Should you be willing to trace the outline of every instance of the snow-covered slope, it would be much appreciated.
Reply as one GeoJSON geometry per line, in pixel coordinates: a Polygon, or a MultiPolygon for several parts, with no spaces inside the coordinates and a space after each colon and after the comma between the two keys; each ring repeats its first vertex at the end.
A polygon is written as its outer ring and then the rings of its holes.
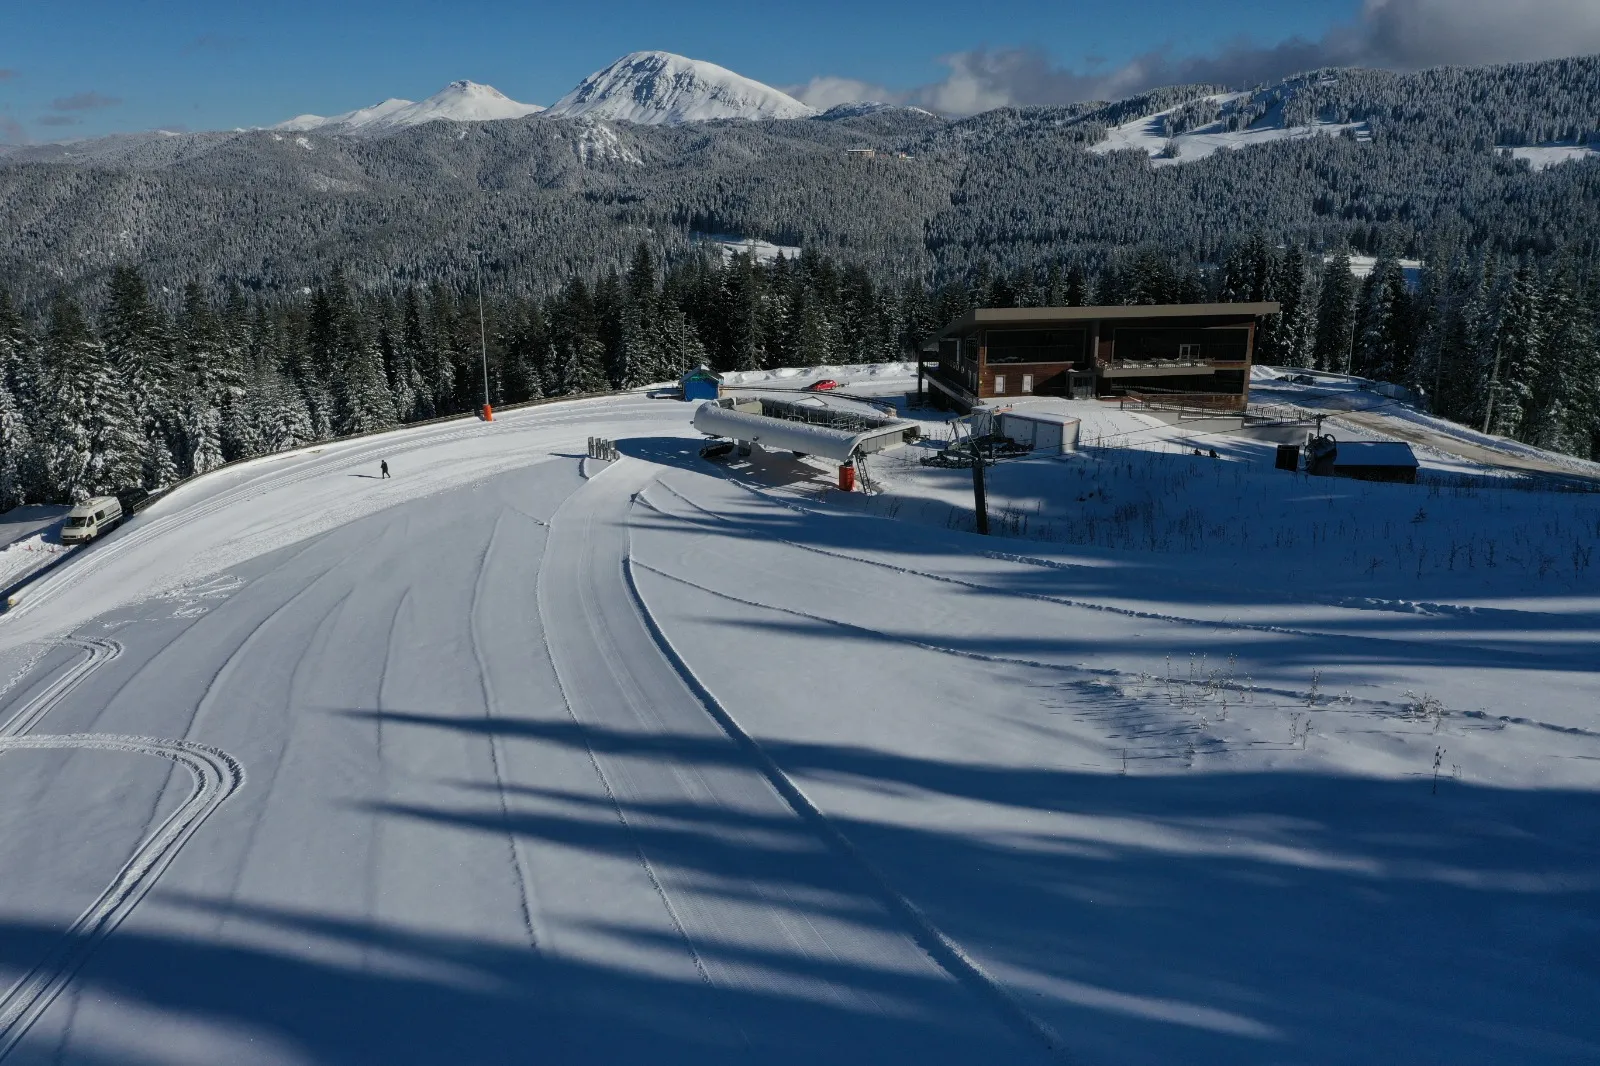
{"type": "MultiPolygon", "coordinates": [[[[995,463],[987,481],[995,535],[970,533],[971,475],[916,462],[953,428],[923,408],[924,442],[868,457],[873,494],[837,492],[832,465],[760,448],[722,465],[701,460],[689,404],[631,395],[514,410],[266,456],[190,481],[26,590],[0,618],[0,934],[0,1047],[25,1062],[474,1063],[810,1064],[1362,1062],[1569,1063],[1596,1059],[1596,868],[1600,575],[1589,559],[1600,496],[1313,479],[1274,469],[1271,442],[1212,435],[1092,401],[1058,401],[1083,415],[1080,452],[995,463]],[[615,439],[620,461],[574,459],[578,439],[615,439]]],[[[765,372],[775,388],[816,373],[905,386],[905,365],[765,372]]]]}
{"type": "Polygon", "coordinates": [[[933,118],[938,116],[922,108],[874,101],[860,101],[834,105],[816,117],[829,121],[882,114],[888,112],[903,112],[933,118]]]}
{"type": "Polygon", "coordinates": [[[1132,149],[1145,151],[1157,166],[1178,164],[1203,159],[1222,149],[1235,149],[1273,141],[1349,132],[1361,139],[1367,136],[1365,123],[1313,123],[1309,125],[1290,125],[1284,120],[1283,101],[1294,90],[1291,83],[1260,91],[1218,94],[1199,97],[1180,106],[1140,117],[1109,129],[1106,139],[1090,147],[1096,154],[1132,149]]]}
{"type": "Polygon", "coordinates": [[[583,80],[576,88],[551,107],[547,113],[558,118],[588,115],[651,125],[673,124],[721,119],[789,119],[816,116],[816,110],[778,90],[710,63],[655,50],[631,53],[583,80]]]}
{"type": "Polygon", "coordinates": [[[270,127],[275,130],[301,132],[316,130],[354,134],[375,134],[441,120],[463,122],[477,122],[524,117],[545,110],[542,106],[513,101],[492,87],[461,79],[451,83],[439,92],[420,102],[391,98],[369,107],[329,117],[302,115],[270,127]]]}
{"type": "Polygon", "coordinates": [[[1600,158],[1600,144],[1548,144],[1544,145],[1503,147],[1499,150],[1508,152],[1513,158],[1526,160],[1536,172],[1564,163],[1589,160],[1600,158]]]}

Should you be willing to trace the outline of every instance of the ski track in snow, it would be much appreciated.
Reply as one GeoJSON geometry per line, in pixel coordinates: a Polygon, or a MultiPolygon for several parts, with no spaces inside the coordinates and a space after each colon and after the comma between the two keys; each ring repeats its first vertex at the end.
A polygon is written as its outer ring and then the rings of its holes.
{"type": "Polygon", "coordinates": [[[73,637],[66,642],[85,651],[85,656],[29,700],[0,728],[0,752],[23,750],[99,750],[158,757],[183,767],[192,778],[193,792],[135,851],[111,884],[62,935],[57,948],[0,997],[0,1060],[4,1060],[16,1047],[34,1021],[47,1009],[98,945],[138,903],[208,816],[243,784],[244,768],[225,751],[185,741],[109,734],[24,735],[92,673],[121,654],[121,645],[113,641],[73,637]]]}
{"type": "MultiPolygon", "coordinates": [[[[875,886],[886,909],[899,917],[926,953],[960,983],[997,1008],[997,1012],[1027,1036],[1038,1041],[1062,1062],[1070,1062],[1061,1036],[1046,1022],[1029,1012],[1006,987],[942,931],[873,864],[780,767],[696,675],[657,622],[635,580],[633,570],[638,566],[674,580],[684,581],[635,560],[630,550],[623,563],[628,590],[640,615],[662,652],[729,738],[757,764],[776,792],[787,802],[795,814],[861,870],[875,886]]],[[[642,491],[634,496],[636,502],[644,503],[642,491]]],[[[786,609],[767,607],[787,613],[800,614],[786,609]]]]}
{"type": "Polygon", "coordinates": [[[193,778],[194,792],[136,851],[108,888],[64,933],[57,948],[0,998],[0,1061],[15,1049],[33,1023],[47,1009],[97,947],[137,905],[204,821],[244,783],[244,770],[240,764],[222,750],[181,741],[109,734],[10,736],[0,740],[0,751],[55,749],[83,749],[121,752],[162,758],[184,767],[193,778]]]}
{"type": "MultiPolygon", "coordinates": [[[[694,1019],[695,1037],[659,1030],[702,1061],[821,1061],[842,1046],[873,1060],[1025,1062],[1082,1048],[1069,1002],[1260,1040],[1285,1038],[1292,1015],[1212,994],[1160,992],[1146,970],[1078,982],[1073,960],[1019,957],[951,911],[933,876],[907,877],[904,855],[880,850],[894,816],[839,806],[840,787],[814,766],[785,769],[770,713],[697,642],[691,594],[778,615],[839,633],[816,647],[901,647],[941,655],[955,679],[961,659],[1007,668],[1020,692],[1028,669],[1055,671],[1063,696],[1026,696],[1085,722],[1103,744],[1136,743],[1136,760],[1212,753],[1223,745],[1190,717],[1114,691],[1135,678],[1128,670],[1029,657],[1030,647],[986,647],[959,629],[899,632],[896,607],[942,604],[963,593],[1005,598],[979,612],[1094,611],[1113,630],[1123,620],[1343,644],[1418,659],[1441,648],[1402,632],[1386,637],[1183,614],[1186,595],[1149,610],[1005,585],[1009,572],[1045,569],[1092,577],[1091,567],[949,539],[943,550],[966,564],[902,566],[869,539],[822,547],[741,522],[739,499],[823,524],[840,518],[732,479],[705,481],[628,453],[614,463],[558,454],[590,434],[686,434],[684,407],[624,400],[516,414],[493,426],[452,424],[265,459],[186,486],[147,516],[26,590],[0,637],[54,632],[82,654],[20,703],[0,729],[0,750],[89,749],[160,757],[187,770],[192,791],[142,839],[112,883],[0,1000],[0,1059],[43,1017],[41,1041],[63,1011],[45,1012],[245,776],[243,766],[209,739],[247,756],[258,785],[226,816],[231,832],[198,879],[187,860],[160,894],[210,895],[189,935],[248,956],[230,921],[257,906],[322,908],[369,928],[352,966],[363,974],[386,965],[383,929],[444,939],[446,924],[392,925],[407,903],[459,920],[448,885],[496,885],[495,936],[555,976],[523,1038],[528,1049],[613,1048],[635,1034],[583,1030],[596,998],[582,982],[654,979],[653,993],[694,1019]],[[138,664],[109,697],[126,716],[167,676],[185,675],[195,697],[163,712],[160,740],[102,710],[106,733],[30,734],[100,668],[126,654],[138,664]],[[157,569],[116,585],[111,605],[140,604],[117,641],[84,633],[96,580],[154,561],[157,569]],[[416,454],[406,487],[355,480],[339,514],[310,514],[353,468],[416,454]],[[441,529],[451,550],[412,561],[423,585],[369,583],[441,529]],[[266,519],[244,547],[215,544],[232,512],[255,507],[266,519]],[[263,722],[242,725],[256,748],[238,748],[235,698],[264,683],[263,722]],[[527,493],[494,488],[489,479],[542,465],[568,481],[529,479],[527,493]],[[402,506],[370,536],[330,540],[343,524],[402,506]],[[836,563],[838,594],[857,597],[855,614],[809,585],[836,563]],[[301,852],[307,867],[278,884],[269,867],[301,852]],[[284,585],[244,566],[271,551],[284,585]],[[717,537],[744,532],[743,546],[718,559],[717,537]],[[482,810],[469,810],[449,787],[481,790],[482,810]],[[407,863],[406,852],[443,842],[454,850],[407,863]],[[347,819],[336,829],[292,820],[322,813],[347,819]],[[345,882],[317,865],[344,857],[353,872],[345,882]],[[350,781],[296,793],[347,766],[350,781]],[[178,632],[152,649],[145,624],[178,632]],[[436,690],[426,683],[430,664],[451,674],[436,690]],[[464,867],[472,881],[427,881],[464,867]],[[304,513],[278,513],[302,496],[304,513]]],[[[1534,613],[1351,596],[1321,606],[1511,628],[1534,613]]],[[[115,971],[90,994],[61,1030],[61,1055],[104,1034],[121,992],[115,971]]],[[[1027,851],[1051,839],[1043,806],[998,830],[944,825],[945,836],[1027,851]]],[[[1512,723],[1593,740],[1600,732],[1526,717],[1451,710],[1485,733],[1512,723]]],[[[267,1041],[259,1061],[337,1059],[334,1041],[279,1055],[267,1041]]],[[[443,946],[444,964],[471,972],[470,948],[443,946]]],[[[619,1004],[595,1016],[648,1030],[619,1004]]],[[[875,743],[839,733],[826,743],[865,752],[875,743]]],[[[1395,703],[1363,698],[1360,705],[1394,721],[1395,703]]],[[[1303,693],[1261,685],[1252,691],[1300,702],[1303,693]]],[[[143,911],[121,936],[148,935],[143,911]]],[[[300,951],[303,929],[273,951],[300,951]]],[[[158,795],[145,825],[168,808],[158,795]]]]}
{"type": "MultiPolygon", "coordinates": [[[[689,728],[700,734],[710,725],[747,758],[749,769],[730,780],[709,777],[687,767],[673,769],[677,792],[733,810],[763,809],[776,800],[837,859],[849,863],[873,888],[879,906],[901,923],[907,944],[898,951],[915,950],[1029,1040],[1059,1057],[1063,1041],[937,929],[869,863],[782,772],[699,681],[664,636],[632,578],[628,513],[659,474],[654,466],[624,458],[566,502],[552,525],[552,544],[540,572],[540,605],[579,603],[582,623],[556,627],[546,618],[547,639],[569,714],[580,727],[644,725],[651,734],[672,734],[689,728]],[[679,684],[666,683],[663,672],[679,684]]],[[[641,841],[637,857],[707,985],[741,984],[741,974],[700,947],[730,935],[726,917],[715,919],[688,884],[681,884],[641,841]]],[[[739,933],[758,942],[788,942],[794,950],[833,957],[835,950],[815,926],[799,927],[784,917],[790,901],[763,889],[767,910],[744,918],[739,933]]],[[[591,746],[588,752],[619,819],[628,825],[627,796],[657,795],[665,781],[647,779],[638,768],[609,771],[591,746]]]]}

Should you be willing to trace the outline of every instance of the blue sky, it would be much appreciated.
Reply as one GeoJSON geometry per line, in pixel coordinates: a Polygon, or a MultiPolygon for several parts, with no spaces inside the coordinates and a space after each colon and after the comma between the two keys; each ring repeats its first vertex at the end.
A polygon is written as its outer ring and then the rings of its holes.
{"type": "MultiPolygon", "coordinates": [[[[305,112],[334,113],[396,95],[418,100],[458,77],[492,84],[515,99],[549,105],[587,74],[630,50],[661,49],[716,62],[761,81],[822,97],[862,93],[973,110],[999,102],[1065,102],[1062,97],[1123,94],[1166,80],[1249,80],[1312,61],[1373,59],[1402,66],[1428,59],[1402,40],[1402,17],[1430,26],[1437,8],[1458,15],[1532,7],[1564,11],[1582,40],[1600,4],[1590,0],[1325,0],[1269,3],[1256,0],[1130,0],[1090,3],[1073,0],[926,0],[871,3],[817,0],[804,4],[609,1],[604,3],[442,3],[435,0],[284,0],[243,4],[185,0],[0,0],[0,141],[49,140],[159,127],[205,129],[264,124],[305,112]]],[[[1567,25],[1522,48],[1529,59],[1569,41],[1575,29],[1567,25]]]]}

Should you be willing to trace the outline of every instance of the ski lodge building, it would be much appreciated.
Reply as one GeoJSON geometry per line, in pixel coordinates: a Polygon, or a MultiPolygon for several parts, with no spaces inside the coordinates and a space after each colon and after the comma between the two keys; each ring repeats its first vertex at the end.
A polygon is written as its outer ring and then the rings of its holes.
{"type": "Polygon", "coordinates": [[[1258,319],[1280,311],[1277,302],[1250,303],[978,309],[949,324],[938,336],[938,365],[929,378],[936,399],[964,411],[991,401],[1041,394],[1082,399],[1124,397],[1153,403],[1170,402],[1226,413],[1244,412],[1258,319]]]}

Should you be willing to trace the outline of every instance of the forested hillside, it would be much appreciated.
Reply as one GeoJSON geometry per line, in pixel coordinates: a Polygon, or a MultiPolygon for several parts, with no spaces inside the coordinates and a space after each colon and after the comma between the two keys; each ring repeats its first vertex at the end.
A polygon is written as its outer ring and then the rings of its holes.
{"type": "MultiPolygon", "coordinates": [[[[1357,280],[1342,255],[1327,260],[1253,236],[1234,243],[1217,269],[1197,269],[1154,249],[1111,258],[1100,270],[1078,263],[997,273],[981,267],[969,279],[929,289],[919,280],[879,285],[865,268],[808,251],[798,259],[759,264],[745,257],[684,256],[662,272],[646,244],[637,246],[627,270],[573,276],[550,297],[497,295],[486,307],[490,399],[496,404],[667,381],[700,362],[733,369],[897,360],[971,307],[1277,299],[1284,313],[1266,322],[1260,361],[1360,373],[1413,385],[1434,397],[1439,413],[1540,445],[1600,459],[1600,275],[1573,257],[1519,261],[1462,249],[1411,289],[1395,259],[1381,259],[1367,279],[1357,280]]],[[[192,283],[170,316],[134,267],[120,267],[88,309],[64,294],[32,321],[0,291],[0,510],[24,502],[69,500],[96,493],[149,491],[232,459],[475,408],[483,400],[477,303],[443,283],[362,292],[337,268],[307,295],[260,296],[233,289],[220,299],[192,283]]]]}
{"type": "Polygon", "coordinates": [[[292,291],[326,281],[337,264],[358,289],[460,279],[478,247],[495,289],[548,294],[572,276],[623,267],[640,240],[667,261],[689,253],[695,233],[726,233],[808,247],[863,265],[881,282],[915,275],[939,282],[967,276],[985,259],[1006,270],[1078,259],[1096,268],[1117,250],[1155,244],[1186,263],[1213,263],[1244,230],[1308,249],[1433,257],[1440,242],[1509,255],[1594,254],[1600,226],[1600,165],[1591,159],[1537,171],[1499,151],[1502,147],[1600,139],[1600,56],[1532,64],[1400,74],[1358,70],[1317,71],[1216,104],[1220,86],[1177,86],[1116,103],[992,111],[957,123],[902,108],[844,117],[657,127],[542,116],[483,123],[434,122],[375,138],[265,131],[136,137],[22,150],[0,156],[0,278],[25,304],[45,301],[60,287],[87,296],[121,263],[136,263],[173,295],[193,279],[213,290],[292,291]],[[1302,137],[1160,166],[1141,151],[1092,152],[1111,126],[1177,109],[1158,121],[1173,136],[1203,127],[1312,129],[1320,124],[1359,124],[1358,135],[1302,137]],[[881,148],[876,159],[846,158],[851,147],[881,148]]]}
{"type": "Polygon", "coordinates": [[[1116,103],[992,111],[957,123],[901,108],[796,120],[651,127],[539,116],[482,123],[433,122],[372,139],[268,131],[128,138],[8,152],[0,166],[0,506],[157,487],[233,458],[472,408],[482,401],[473,285],[480,262],[488,298],[490,395],[498,403],[664,380],[703,360],[724,369],[896,359],[969,306],[1276,299],[1284,309],[1264,332],[1261,361],[1362,373],[1425,390],[1438,413],[1543,446],[1600,458],[1600,161],[1533,169],[1501,148],[1600,138],[1600,57],[1516,66],[1419,72],[1321,71],[1241,94],[1206,85],[1165,89],[1116,103]],[[731,233],[805,248],[802,258],[761,264],[698,243],[703,233],[731,233]],[[1267,130],[1269,143],[1183,161],[1176,140],[1203,130],[1267,130]],[[1168,151],[1106,150],[1108,131],[1136,121],[1175,141],[1168,151]],[[1349,252],[1380,257],[1364,281],[1349,270],[1349,252]],[[1423,259],[1419,283],[1408,283],[1399,256],[1423,259]],[[881,149],[875,159],[845,156],[862,145],[881,149]]]}

